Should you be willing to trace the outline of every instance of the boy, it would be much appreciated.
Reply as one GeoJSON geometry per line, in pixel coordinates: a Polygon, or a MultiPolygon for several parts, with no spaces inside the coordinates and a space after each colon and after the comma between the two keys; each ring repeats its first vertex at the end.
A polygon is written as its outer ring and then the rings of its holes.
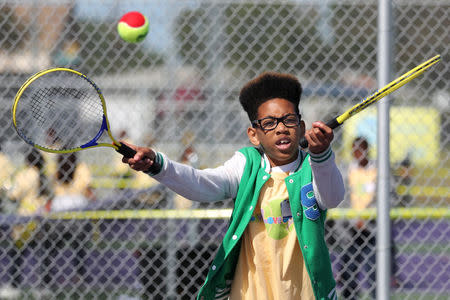
{"type": "Polygon", "coordinates": [[[133,169],[146,172],[165,185],[186,198],[198,201],[215,201],[234,198],[234,207],[227,232],[212,264],[205,282],[198,295],[198,299],[317,299],[336,299],[335,282],[333,278],[328,250],[324,241],[324,221],[327,208],[336,207],[344,197],[344,189],[342,177],[334,162],[334,155],[330,147],[333,136],[332,130],[322,122],[313,122],[313,128],[305,132],[305,125],[301,118],[298,107],[302,90],[300,83],[293,75],[266,72],[245,85],[239,94],[240,103],[249,116],[252,126],[247,129],[249,140],[256,147],[246,147],[235,153],[233,157],[218,168],[199,170],[172,161],[162,154],[148,148],[132,146],[137,152],[134,158],[124,158],[123,162],[128,163],[133,169]],[[299,140],[304,134],[309,143],[309,155],[299,149],[299,140]]]}

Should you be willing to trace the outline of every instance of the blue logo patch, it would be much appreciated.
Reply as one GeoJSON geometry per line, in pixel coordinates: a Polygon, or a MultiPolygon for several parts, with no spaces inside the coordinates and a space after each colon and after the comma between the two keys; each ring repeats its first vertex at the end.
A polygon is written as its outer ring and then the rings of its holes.
{"type": "Polygon", "coordinates": [[[311,220],[316,220],[320,217],[320,213],[314,193],[313,187],[312,183],[309,183],[301,188],[301,203],[303,207],[303,211],[306,217],[307,218],[311,220]]]}

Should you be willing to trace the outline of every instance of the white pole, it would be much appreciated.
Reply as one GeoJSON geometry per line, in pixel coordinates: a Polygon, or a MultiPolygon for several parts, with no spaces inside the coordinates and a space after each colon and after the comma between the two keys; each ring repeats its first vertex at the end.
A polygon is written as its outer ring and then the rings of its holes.
{"type": "MultiPolygon", "coordinates": [[[[390,131],[389,120],[389,95],[383,101],[378,102],[378,133],[377,138],[378,142],[377,153],[378,158],[377,163],[378,168],[377,189],[378,196],[377,201],[377,230],[376,243],[377,247],[376,260],[376,286],[377,300],[388,300],[390,296],[391,252],[390,223],[390,155],[389,151],[390,147],[389,135],[390,131]]],[[[377,54],[378,66],[378,86],[382,87],[391,81],[392,49],[392,7],[391,0],[379,0],[378,25],[378,50],[377,54]]]]}

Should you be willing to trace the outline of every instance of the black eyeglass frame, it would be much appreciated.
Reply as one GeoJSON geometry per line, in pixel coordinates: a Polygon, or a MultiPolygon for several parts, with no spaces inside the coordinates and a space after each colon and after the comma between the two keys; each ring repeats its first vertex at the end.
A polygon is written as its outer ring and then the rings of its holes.
{"type": "Polygon", "coordinates": [[[285,126],[289,128],[293,128],[299,126],[301,121],[301,114],[288,114],[286,115],[278,118],[269,116],[261,119],[253,120],[251,123],[253,128],[259,127],[263,130],[268,131],[274,130],[274,129],[278,127],[278,126],[281,121],[284,125],[285,126]],[[276,120],[276,124],[273,128],[267,129],[262,127],[261,122],[267,119],[268,119],[276,120]],[[299,119],[298,120],[297,124],[293,125],[289,125],[285,124],[285,120],[289,117],[292,117],[290,116],[295,116],[299,119]]]}

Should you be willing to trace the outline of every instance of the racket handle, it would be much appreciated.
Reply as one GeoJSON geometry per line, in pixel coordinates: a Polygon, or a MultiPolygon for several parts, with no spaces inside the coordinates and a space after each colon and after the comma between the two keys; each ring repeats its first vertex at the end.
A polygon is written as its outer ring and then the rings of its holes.
{"type": "MultiPolygon", "coordinates": [[[[117,152],[128,158],[133,158],[136,153],[137,152],[128,146],[122,143],[118,147],[117,152]]],[[[149,168],[148,172],[154,173],[158,173],[161,169],[161,165],[155,161],[154,161],[150,168],[149,168]]]]}
{"type": "MultiPolygon", "coordinates": [[[[337,118],[334,118],[326,123],[326,125],[332,129],[334,129],[341,125],[336,119],[337,118]]],[[[305,137],[302,137],[299,142],[300,147],[304,148],[304,149],[308,147],[308,142],[305,137]]]]}
{"type": "Polygon", "coordinates": [[[120,143],[120,145],[116,151],[123,155],[124,157],[131,158],[136,154],[136,151],[131,148],[128,146],[122,143],[120,143]]]}
{"type": "Polygon", "coordinates": [[[305,149],[306,148],[308,147],[308,142],[305,137],[302,137],[299,142],[300,147],[305,149]]]}

